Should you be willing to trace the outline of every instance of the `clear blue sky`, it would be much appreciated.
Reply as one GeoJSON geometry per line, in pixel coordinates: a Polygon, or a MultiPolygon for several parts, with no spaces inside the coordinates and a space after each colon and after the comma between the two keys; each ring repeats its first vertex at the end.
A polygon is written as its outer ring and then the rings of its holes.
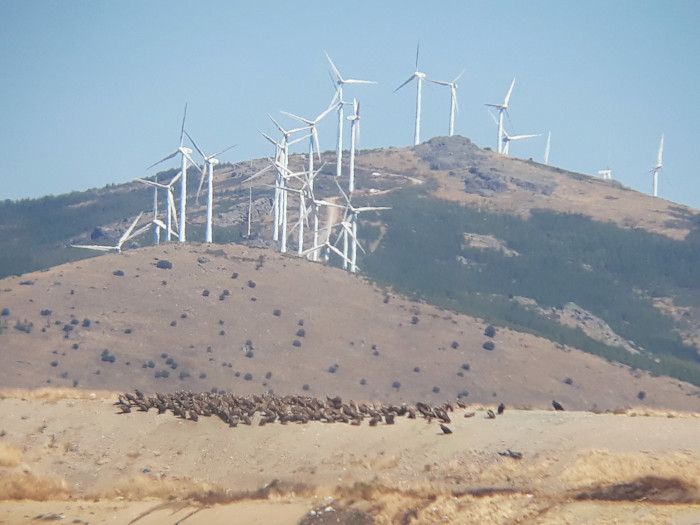
{"type": "MultiPolygon", "coordinates": [[[[661,134],[665,134],[664,169],[659,185],[659,196],[700,209],[700,1],[450,1],[260,2],[149,0],[98,1],[94,0],[0,0],[0,142],[4,156],[0,165],[0,199],[34,197],[124,182],[147,173],[145,168],[177,147],[184,103],[188,103],[187,129],[207,154],[237,143],[221,160],[233,162],[274,153],[258,131],[277,136],[266,114],[270,113],[284,125],[294,125],[280,109],[312,118],[329,104],[333,92],[325,50],[345,76],[379,81],[378,85],[346,89],[346,98],[358,97],[362,104],[362,148],[412,145],[416,87],[393,92],[414,70],[416,44],[420,40],[420,69],[431,78],[449,81],[466,69],[459,83],[456,133],[469,137],[479,146],[495,148],[496,129],[484,104],[501,102],[513,77],[517,77],[505,126],[510,134],[541,133],[542,137],[512,144],[511,155],[542,161],[548,131],[552,132],[550,164],[590,175],[609,165],[615,179],[639,191],[651,192],[651,174],[661,134]]],[[[448,133],[449,89],[431,84],[423,90],[422,140],[448,133]]],[[[321,150],[335,150],[335,119],[331,114],[320,128],[321,150]]]]}

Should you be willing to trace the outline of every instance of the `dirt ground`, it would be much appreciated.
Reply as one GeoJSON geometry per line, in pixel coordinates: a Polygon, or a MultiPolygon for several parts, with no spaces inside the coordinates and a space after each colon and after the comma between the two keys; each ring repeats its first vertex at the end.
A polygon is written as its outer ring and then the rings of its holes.
{"type": "Polygon", "coordinates": [[[0,523],[31,523],[61,518],[73,523],[168,524],[266,523],[270,524],[329,523],[383,523],[700,523],[700,446],[697,441],[699,414],[634,409],[620,414],[545,410],[507,410],[493,420],[486,417],[488,406],[474,405],[451,413],[450,434],[443,434],[437,422],[397,418],[395,425],[355,426],[340,423],[276,424],[229,427],[216,417],[191,421],[153,411],[117,414],[113,392],[44,391],[8,391],[0,401],[0,523]]]}

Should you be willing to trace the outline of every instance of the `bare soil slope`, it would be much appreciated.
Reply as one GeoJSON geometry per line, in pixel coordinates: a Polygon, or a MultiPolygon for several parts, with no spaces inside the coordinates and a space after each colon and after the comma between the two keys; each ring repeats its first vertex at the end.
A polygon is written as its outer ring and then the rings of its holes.
{"type": "Polygon", "coordinates": [[[47,386],[171,392],[175,390],[208,391],[215,389],[235,392],[324,395],[328,392],[359,400],[440,402],[458,397],[475,402],[500,402],[519,407],[549,407],[553,398],[573,409],[614,409],[636,405],[641,391],[645,406],[700,411],[699,389],[669,378],[655,377],[530,335],[499,329],[493,338],[486,336],[483,321],[407,300],[340,270],[272,252],[233,245],[222,247],[171,244],[104,256],[0,281],[0,309],[7,308],[10,315],[1,316],[0,346],[5,365],[0,370],[1,386],[31,388],[47,386]],[[156,267],[162,260],[172,264],[171,270],[156,267]],[[482,348],[488,340],[494,344],[493,351],[482,348]]]}

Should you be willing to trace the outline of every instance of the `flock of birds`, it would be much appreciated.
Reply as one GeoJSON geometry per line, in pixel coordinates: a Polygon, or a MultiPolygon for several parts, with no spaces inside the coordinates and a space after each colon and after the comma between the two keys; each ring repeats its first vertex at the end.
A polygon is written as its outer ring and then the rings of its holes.
{"type": "MultiPolygon", "coordinates": [[[[120,409],[120,413],[130,413],[134,410],[146,412],[154,408],[160,415],[170,411],[176,416],[198,422],[200,417],[216,416],[231,427],[236,427],[240,424],[253,425],[255,421],[260,426],[277,422],[283,425],[290,423],[304,424],[314,421],[329,423],[343,423],[358,426],[367,418],[369,426],[376,426],[380,423],[392,425],[397,417],[412,419],[422,418],[429,423],[434,420],[439,423],[443,434],[451,434],[452,430],[446,425],[452,422],[450,415],[456,406],[464,410],[468,406],[460,399],[454,404],[446,402],[436,406],[420,402],[413,405],[403,404],[366,403],[344,402],[340,396],[331,397],[327,394],[325,400],[310,396],[292,395],[279,396],[271,393],[241,396],[230,393],[195,393],[184,391],[167,394],[156,393],[149,397],[138,390],[133,393],[127,392],[118,395],[118,399],[114,404],[120,409]]],[[[495,412],[489,408],[486,412],[486,419],[494,419],[505,412],[505,406],[502,402],[495,412]]],[[[554,400],[554,410],[563,410],[562,406],[554,400]]],[[[474,417],[475,412],[465,412],[464,418],[474,417]]]]}

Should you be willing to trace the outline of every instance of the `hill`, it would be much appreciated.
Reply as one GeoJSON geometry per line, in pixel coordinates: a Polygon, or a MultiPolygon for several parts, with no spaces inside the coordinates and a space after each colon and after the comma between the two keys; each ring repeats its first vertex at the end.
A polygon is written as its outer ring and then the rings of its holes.
{"type": "MultiPolygon", "coordinates": [[[[382,288],[409,296],[414,304],[427,303],[484,320],[504,332],[506,328],[534,335],[657,374],[667,374],[700,386],[700,366],[696,341],[700,332],[700,274],[694,267],[700,251],[699,219],[697,211],[635,192],[616,183],[500,155],[477,147],[464,137],[442,137],[412,148],[363,151],[357,155],[355,204],[387,205],[391,211],[361,214],[359,235],[368,253],[358,255],[362,274],[382,288]]],[[[152,191],[135,183],[85,193],[2,205],[0,213],[6,234],[2,236],[5,275],[50,267],[59,262],[91,255],[68,245],[85,242],[94,236],[106,243],[115,242],[139,209],[149,209],[152,191]]],[[[223,166],[216,174],[214,243],[275,249],[271,240],[271,173],[247,183],[242,182],[266,164],[263,160],[223,166]],[[251,235],[246,234],[249,192],[252,203],[251,235]]],[[[315,184],[315,196],[339,202],[332,162],[322,167],[315,184]]],[[[191,199],[189,239],[203,238],[204,206],[191,199]]],[[[129,243],[129,250],[153,242],[147,234],[129,243]]],[[[289,161],[293,170],[303,169],[305,157],[297,154],[289,161]]],[[[461,344],[455,339],[442,342],[437,346],[461,344]]],[[[161,181],[174,174],[173,170],[159,174],[161,181]]],[[[290,209],[290,225],[297,219],[290,209]]],[[[296,233],[290,232],[290,246],[296,233]]],[[[167,250],[181,250],[169,244],[167,250]]]]}
{"type": "Polygon", "coordinates": [[[190,243],[149,247],[94,258],[0,281],[0,305],[4,305],[0,338],[6,365],[0,371],[0,385],[27,388],[43,386],[155,391],[233,391],[237,393],[339,394],[358,400],[438,402],[458,398],[476,402],[500,402],[524,408],[548,407],[555,398],[571,409],[612,409],[639,405],[700,411],[698,388],[667,377],[657,377],[530,334],[490,326],[482,320],[409,299],[341,270],[271,251],[235,245],[215,246],[190,243]]]}

